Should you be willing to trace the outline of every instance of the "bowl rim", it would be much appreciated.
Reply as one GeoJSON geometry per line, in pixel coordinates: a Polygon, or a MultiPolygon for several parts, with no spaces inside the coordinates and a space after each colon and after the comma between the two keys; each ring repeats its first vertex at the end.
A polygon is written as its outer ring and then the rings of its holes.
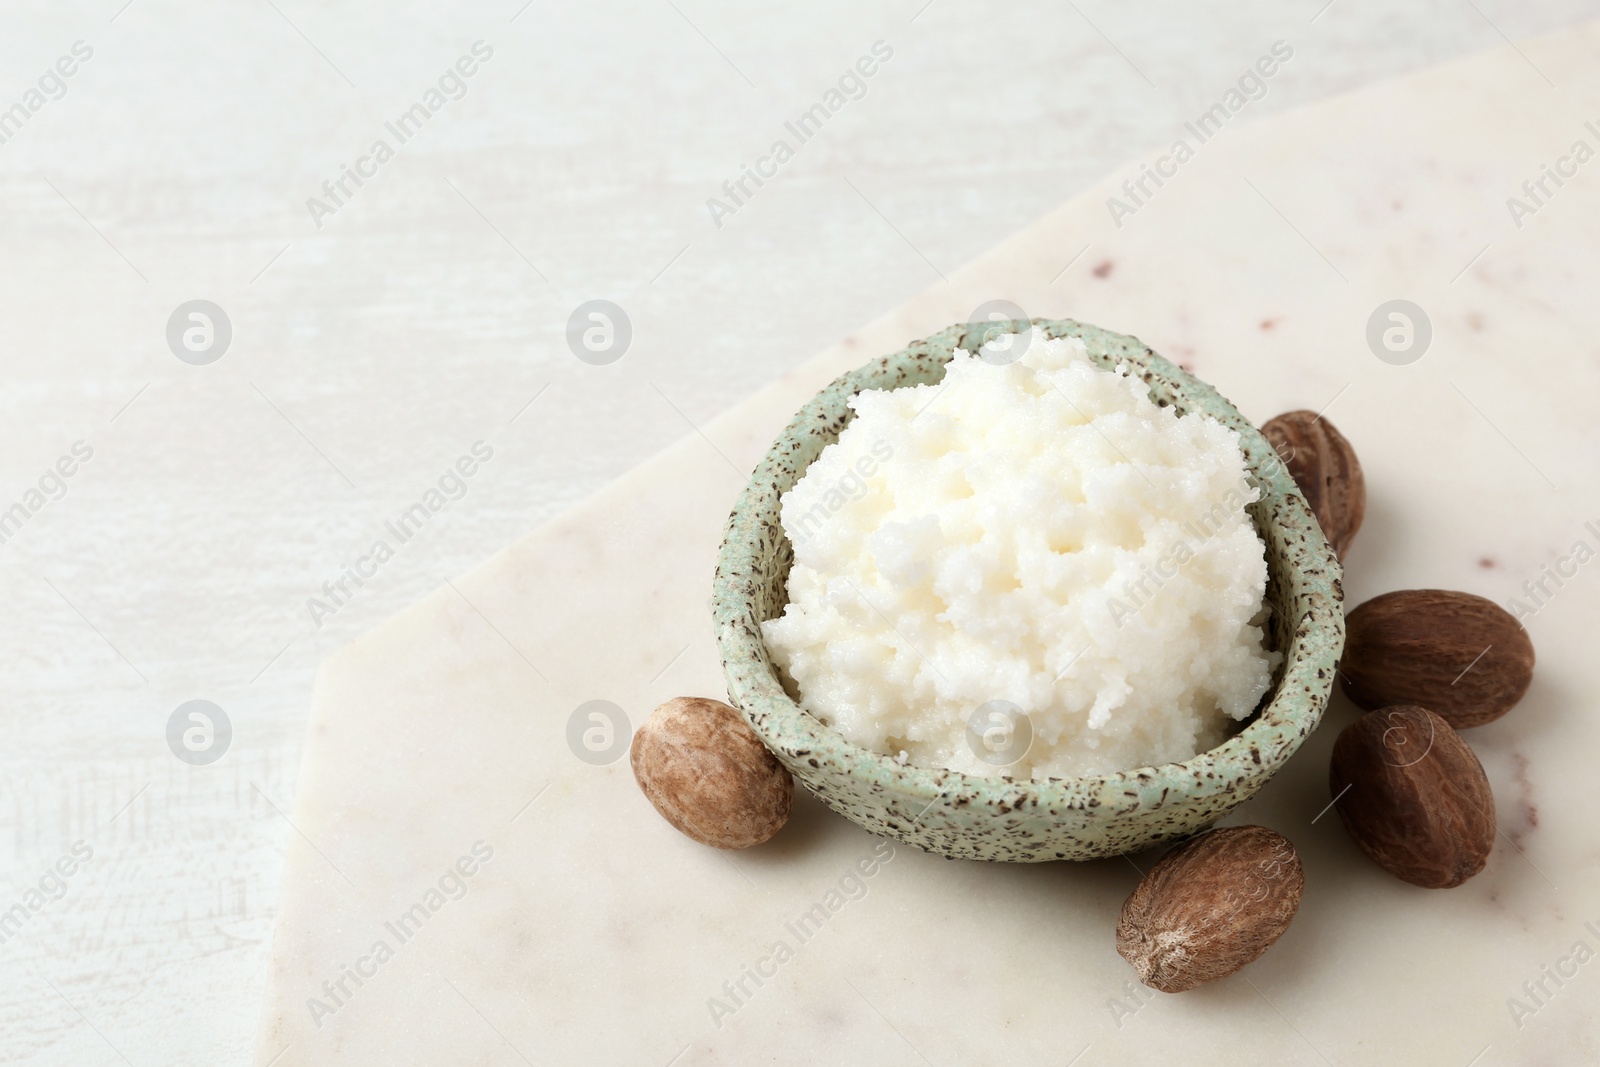
{"type": "MultiPolygon", "coordinates": [[[[939,802],[1006,812],[1029,808],[1093,810],[1107,816],[1164,804],[1173,790],[1192,800],[1236,791],[1240,781],[1269,777],[1291,756],[1319,722],[1327,704],[1344,638],[1342,569],[1298,486],[1261,432],[1209,384],[1167,361],[1138,339],[1071,320],[1037,319],[988,323],[959,323],[843,374],[813,396],[790,421],[760,461],[729,517],[718,556],[711,607],[731,700],[768,748],[804,780],[828,759],[872,791],[926,804],[923,814],[939,802]],[[1208,414],[1236,430],[1260,496],[1256,504],[1284,536],[1285,574],[1300,574],[1304,606],[1294,624],[1277,627],[1284,662],[1261,707],[1223,743],[1184,761],[1071,778],[1017,779],[911,765],[853,743],[803,709],[785,691],[767,654],[757,615],[755,576],[772,528],[786,541],[777,517],[781,496],[816,456],[788,472],[804,437],[830,434],[821,451],[855,415],[843,402],[860,390],[937,382],[957,348],[964,348],[973,332],[1018,332],[1037,328],[1045,338],[1076,337],[1084,340],[1092,358],[1103,368],[1126,362],[1149,386],[1159,405],[1208,414]],[[939,376],[920,379],[905,366],[918,359],[935,361],[939,376]],[[1319,606],[1327,625],[1309,626],[1307,620],[1319,606]],[[1302,542],[1299,558],[1287,548],[1290,538],[1302,542]]],[[[1272,603],[1271,573],[1265,602],[1285,625],[1284,607],[1272,603]]],[[[1259,520],[1251,516],[1270,556],[1272,542],[1259,520]]]]}

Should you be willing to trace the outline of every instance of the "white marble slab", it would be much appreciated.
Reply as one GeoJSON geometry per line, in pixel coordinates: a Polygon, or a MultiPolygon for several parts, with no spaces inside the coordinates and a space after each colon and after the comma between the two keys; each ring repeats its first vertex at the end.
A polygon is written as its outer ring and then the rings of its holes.
{"type": "Polygon", "coordinates": [[[1533,689],[1514,714],[1468,735],[1496,787],[1503,836],[1484,874],[1454,892],[1425,892],[1392,880],[1360,857],[1326,807],[1328,748],[1355,710],[1341,698],[1293,764],[1232,820],[1269,824],[1296,841],[1307,869],[1306,902],[1279,946],[1238,976],[1181,997],[1137,993],[1111,939],[1117,909],[1148,859],[1014,867],[945,861],[875,839],[802,797],[790,826],[769,846],[731,856],[696,846],[661,822],[634,786],[625,761],[592,767],[567,748],[567,717],[584,700],[614,700],[637,722],[663,698],[722,692],[705,604],[720,527],[746,472],[793,409],[832,375],[1006,297],[1036,316],[1072,316],[1135,334],[1200,373],[1257,420],[1291,407],[1325,408],[1361,453],[1371,494],[1367,524],[1346,561],[1351,603],[1395,587],[1454,586],[1505,601],[1565,555],[1600,515],[1591,398],[1600,383],[1600,316],[1591,285],[1600,236],[1600,162],[1591,162],[1517,228],[1505,200],[1582,138],[1596,148],[1598,28],[1499,50],[1254,124],[1232,122],[1117,229],[1105,201],[1140,168],[1132,164],[942,283],[840,344],[327,661],[317,687],[257,1061],[263,1064],[770,1063],[1571,1063],[1594,1059],[1600,963],[1582,965],[1559,986],[1544,976],[1582,941],[1600,949],[1600,848],[1589,788],[1600,737],[1589,667],[1600,602],[1590,564],[1527,621],[1541,658],[1533,689]],[[1415,300],[1432,319],[1431,349],[1409,366],[1380,362],[1363,339],[1370,313],[1391,298],[1415,300]],[[414,931],[388,926],[419,903],[414,931]],[[816,930],[796,925],[820,903],[816,930]]]}

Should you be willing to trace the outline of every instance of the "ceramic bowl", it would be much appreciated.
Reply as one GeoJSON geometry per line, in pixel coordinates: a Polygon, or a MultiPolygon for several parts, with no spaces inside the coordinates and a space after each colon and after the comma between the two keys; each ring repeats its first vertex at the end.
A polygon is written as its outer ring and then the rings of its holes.
{"type": "MultiPolygon", "coordinates": [[[[782,764],[830,807],[868,830],[947,857],[1022,862],[1100,858],[1136,851],[1198,832],[1250,798],[1286,763],[1317,724],[1326,706],[1344,640],[1341,568],[1298,487],[1258,430],[1209,385],[1179,369],[1136,339],[1067,320],[1032,320],[1045,337],[1080,337],[1094,361],[1107,369],[1126,362],[1148,385],[1153,400],[1182,412],[1203,411],[1239,432],[1244,452],[1262,495],[1248,510],[1267,549],[1267,642],[1285,655],[1272,689],[1254,716],[1223,744],[1183,762],[1095,776],[1041,780],[1015,780],[911,766],[853,744],[803,709],[785,691],[764,644],[759,623],[782,614],[793,551],[779,523],[780,499],[853,416],[846,400],[864,389],[891,389],[939,381],[956,348],[967,347],[968,325],[956,325],[835,379],[800,410],[760,463],[728,520],[714,580],[713,616],[730,699],[782,764]]],[[[1031,324],[1019,321],[1005,328],[1021,331],[1031,324]]]]}

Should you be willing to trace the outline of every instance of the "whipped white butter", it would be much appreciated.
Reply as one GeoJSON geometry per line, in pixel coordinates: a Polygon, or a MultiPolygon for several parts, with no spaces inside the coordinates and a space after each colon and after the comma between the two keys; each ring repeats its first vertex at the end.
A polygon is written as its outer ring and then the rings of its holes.
{"type": "Polygon", "coordinates": [[[1078,340],[1033,337],[1019,361],[1004,362],[1011,336],[984,347],[982,356],[958,351],[940,384],[860,393],[850,402],[857,415],[782,500],[781,520],[796,552],[784,615],[762,624],[766,642],[806,708],[857,744],[920,765],[1019,778],[1072,777],[1184,760],[1223,741],[1230,721],[1248,717],[1269,687],[1277,656],[1264,651],[1259,627],[1266,577],[1263,545],[1243,507],[1256,498],[1235,432],[1207,416],[1158,407],[1136,376],[1095,366],[1078,340]]]}

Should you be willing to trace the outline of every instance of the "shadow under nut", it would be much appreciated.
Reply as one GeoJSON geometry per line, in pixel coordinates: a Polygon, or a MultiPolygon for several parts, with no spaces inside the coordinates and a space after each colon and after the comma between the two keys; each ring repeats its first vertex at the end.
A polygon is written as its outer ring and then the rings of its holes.
{"type": "Polygon", "coordinates": [[[783,827],[792,811],[793,777],[761,742],[736,710],[720,701],[683,696],[660,705],[634,735],[630,757],[633,773],[643,793],[668,823],[695,841],[723,849],[744,849],[767,841],[783,827]]]}

